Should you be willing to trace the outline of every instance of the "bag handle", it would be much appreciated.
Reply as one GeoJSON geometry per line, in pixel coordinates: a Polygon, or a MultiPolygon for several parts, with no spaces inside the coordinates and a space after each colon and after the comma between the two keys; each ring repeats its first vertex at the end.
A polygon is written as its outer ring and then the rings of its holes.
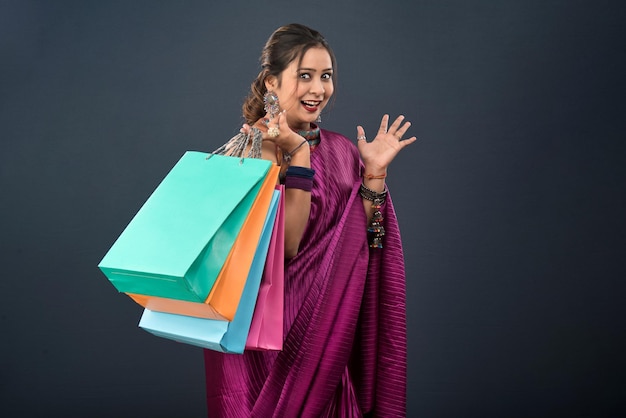
{"type": "Polygon", "coordinates": [[[252,127],[248,134],[242,133],[237,134],[228,141],[206,157],[208,160],[213,154],[238,157],[242,158],[239,164],[243,163],[244,158],[252,158],[261,159],[262,133],[258,128],[252,127]],[[248,149],[247,156],[246,153],[246,149],[248,149]]]}

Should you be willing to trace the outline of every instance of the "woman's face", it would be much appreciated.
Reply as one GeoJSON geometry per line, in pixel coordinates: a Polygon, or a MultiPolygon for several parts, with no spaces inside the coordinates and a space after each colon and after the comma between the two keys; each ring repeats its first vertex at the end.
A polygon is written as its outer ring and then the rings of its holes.
{"type": "Polygon", "coordinates": [[[298,64],[298,59],[291,62],[287,68],[280,75],[280,84],[278,79],[271,77],[266,81],[266,88],[275,92],[278,97],[281,110],[286,110],[287,121],[291,129],[309,129],[311,123],[316,120],[332,95],[334,91],[332,76],[333,72],[331,57],[327,50],[321,47],[315,47],[307,50],[298,64]]]}

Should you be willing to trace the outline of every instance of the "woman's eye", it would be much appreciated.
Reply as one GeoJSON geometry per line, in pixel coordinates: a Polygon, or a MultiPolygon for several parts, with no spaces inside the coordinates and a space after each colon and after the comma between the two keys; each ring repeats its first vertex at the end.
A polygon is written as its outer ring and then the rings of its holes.
{"type": "Polygon", "coordinates": [[[309,79],[311,78],[309,73],[301,73],[300,76],[300,78],[305,79],[309,79]]]}
{"type": "Polygon", "coordinates": [[[322,79],[324,80],[328,80],[332,78],[332,74],[330,73],[325,73],[322,75],[322,79]]]}

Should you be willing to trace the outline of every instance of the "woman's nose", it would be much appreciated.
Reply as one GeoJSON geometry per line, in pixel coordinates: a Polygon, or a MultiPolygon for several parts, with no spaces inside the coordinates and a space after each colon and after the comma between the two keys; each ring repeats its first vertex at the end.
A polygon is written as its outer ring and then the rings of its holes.
{"type": "Polygon", "coordinates": [[[321,80],[314,80],[311,84],[310,91],[311,93],[316,94],[324,94],[325,90],[324,86],[321,80]]]}

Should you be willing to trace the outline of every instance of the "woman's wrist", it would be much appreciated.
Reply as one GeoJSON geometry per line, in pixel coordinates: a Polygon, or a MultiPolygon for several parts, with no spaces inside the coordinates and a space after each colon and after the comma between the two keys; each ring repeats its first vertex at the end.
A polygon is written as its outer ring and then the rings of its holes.
{"type": "Polygon", "coordinates": [[[387,166],[383,166],[372,163],[364,162],[364,168],[363,173],[364,177],[379,177],[384,178],[387,174],[387,166]]]}
{"type": "Polygon", "coordinates": [[[297,145],[290,150],[283,149],[283,153],[285,158],[288,163],[292,159],[294,155],[304,147],[306,146],[308,149],[308,143],[306,139],[302,138],[301,139],[301,140],[298,145],[297,145]]]}
{"type": "Polygon", "coordinates": [[[288,136],[283,140],[276,144],[280,147],[280,148],[284,154],[295,153],[297,152],[297,147],[299,147],[304,139],[296,133],[290,130],[288,136]]]}
{"type": "Polygon", "coordinates": [[[285,176],[285,187],[288,189],[299,189],[308,192],[312,190],[315,172],[316,171],[308,167],[304,167],[300,166],[290,165],[286,171],[285,176]]]}
{"type": "Polygon", "coordinates": [[[366,167],[363,172],[363,176],[362,181],[365,186],[370,189],[380,192],[384,190],[385,186],[385,180],[387,176],[387,168],[382,168],[366,167]]]}
{"type": "Polygon", "coordinates": [[[310,167],[310,147],[307,140],[295,133],[293,134],[300,140],[294,142],[290,142],[290,144],[286,146],[281,148],[283,154],[283,158],[288,164],[306,167],[310,167]]]}

